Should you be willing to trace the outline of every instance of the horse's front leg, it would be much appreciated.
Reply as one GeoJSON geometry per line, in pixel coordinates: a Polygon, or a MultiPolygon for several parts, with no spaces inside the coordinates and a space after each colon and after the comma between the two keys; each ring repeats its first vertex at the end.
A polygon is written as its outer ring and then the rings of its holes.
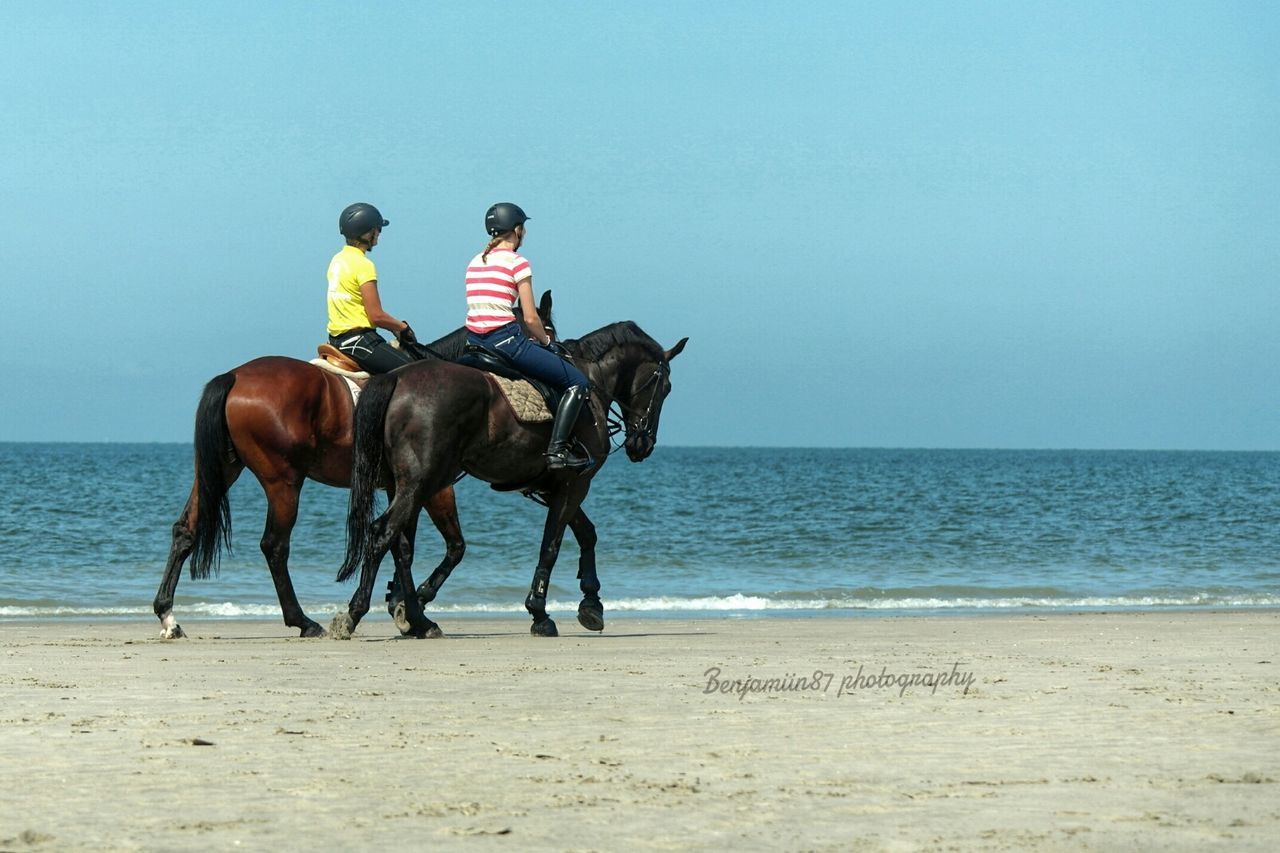
{"type": "Polygon", "coordinates": [[[417,590],[419,600],[423,605],[432,602],[454,568],[459,564],[465,553],[465,542],[460,528],[453,486],[448,486],[429,499],[425,505],[429,515],[445,542],[446,550],[444,558],[431,575],[417,590]]]}
{"type": "Polygon", "coordinates": [[[555,623],[546,613],[546,598],[551,573],[559,554],[567,519],[576,516],[581,497],[573,498],[562,492],[551,497],[540,551],[539,561],[524,605],[534,621],[530,632],[535,636],[553,637],[559,635],[555,623]]]}
{"type": "MultiPolygon", "coordinates": [[[[432,573],[417,589],[417,597],[424,607],[434,599],[454,568],[459,564],[465,552],[465,542],[460,528],[453,486],[447,486],[432,497],[423,505],[445,542],[446,550],[443,560],[432,573]]],[[[387,603],[389,612],[402,630],[404,592],[397,578],[388,583],[387,603]]]]}
{"type": "Polygon", "coordinates": [[[578,620],[583,627],[592,631],[602,631],[604,627],[604,615],[603,606],[599,596],[600,584],[596,569],[595,549],[597,538],[595,527],[580,507],[578,511],[569,524],[580,549],[580,555],[578,576],[583,597],[578,609],[578,620]]]}
{"type": "Polygon", "coordinates": [[[299,636],[306,638],[325,637],[324,628],[307,616],[299,604],[288,570],[291,532],[296,522],[301,484],[281,480],[263,484],[268,503],[266,523],[260,546],[268,565],[278,597],[284,623],[299,630],[299,636]]]}

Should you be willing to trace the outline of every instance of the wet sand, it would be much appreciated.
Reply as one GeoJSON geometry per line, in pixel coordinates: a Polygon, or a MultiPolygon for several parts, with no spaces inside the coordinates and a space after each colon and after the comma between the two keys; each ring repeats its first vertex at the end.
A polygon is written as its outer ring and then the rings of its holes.
{"type": "Polygon", "coordinates": [[[1016,616],[660,620],[612,617],[604,635],[589,635],[564,613],[560,639],[531,639],[524,619],[440,619],[446,640],[400,640],[386,615],[373,614],[351,641],[299,640],[279,623],[184,621],[186,640],[161,642],[158,622],[0,624],[0,756],[0,850],[418,849],[442,844],[490,849],[1199,849],[1270,850],[1280,847],[1280,612],[1239,611],[1016,616]]]}

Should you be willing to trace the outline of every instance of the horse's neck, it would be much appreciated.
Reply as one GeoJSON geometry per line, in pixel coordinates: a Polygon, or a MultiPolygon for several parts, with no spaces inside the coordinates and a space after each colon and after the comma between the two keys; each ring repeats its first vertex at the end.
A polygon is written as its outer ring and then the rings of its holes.
{"type": "Polygon", "coordinates": [[[587,372],[598,395],[604,397],[603,401],[606,405],[618,399],[620,390],[619,385],[622,378],[645,359],[638,348],[630,344],[623,344],[608,351],[597,361],[588,363],[587,372]]]}
{"type": "Polygon", "coordinates": [[[461,357],[465,349],[467,333],[466,327],[460,327],[426,346],[442,356],[447,360],[454,361],[461,357]]]}

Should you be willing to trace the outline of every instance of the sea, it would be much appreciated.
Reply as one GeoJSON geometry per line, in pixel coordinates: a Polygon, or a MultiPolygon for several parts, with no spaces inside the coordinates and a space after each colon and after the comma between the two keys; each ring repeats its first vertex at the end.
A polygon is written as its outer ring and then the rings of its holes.
{"type": "MultiPolygon", "coordinates": [[[[584,507],[598,532],[597,560],[606,612],[639,616],[748,618],[762,615],[813,618],[893,614],[1269,608],[1280,606],[1280,453],[661,447],[639,465],[616,453],[596,477],[584,507]]],[[[151,608],[170,544],[171,529],[191,488],[192,448],[184,444],[0,443],[0,620],[154,620],[151,608]]],[[[468,552],[428,612],[434,617],[519,616],[537,558],[545,509],[518,494],[499,493],[468,477],[455,486],[468,552]]],[[[247,472],[232,489],[233,548],[209,580],[180,579],[174,609],[180,621],[280,618],[274,588],[259,547],[266,505],[258,483],[247,472]]],[[[346,604],[355,586],[333,581],[345,546],[346,490],[307,483],[292,540],[290,572],[304,610],[322,624],[346,604]]],[[[572,617],[578,600],[576,544],[567,532],[549,595],[551,615],[572,617]]],[[[425,579],[444,551],[437,533],[425,519],[419,527],[415,579],[425,579]]],[[[372,618],[388,619],[380,604],[391,559],[382,565],[372,618]]]]}

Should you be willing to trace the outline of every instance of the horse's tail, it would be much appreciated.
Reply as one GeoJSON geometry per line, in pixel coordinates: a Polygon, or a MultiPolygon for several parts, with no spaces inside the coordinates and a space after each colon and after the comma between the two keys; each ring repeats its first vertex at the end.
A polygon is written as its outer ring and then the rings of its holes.
{"type": "Polygon", "coordinates": [[[382,476],[385,447],[384,427],[387,410],[397,384],[397,376],[393,373],[378,375],[372,378],[361,392],[354,418],[353,464],[347,523],[347,547],[344,561],[337,574],[337,582],[347,581],[363,563],[368,555],[374,507],[374,494],[382,476]]]}
{"type": "Polygon", "coordinates": [[[194,449],[197,490],[197,509],[190,569],[193,579],[208,578],[212,566],[216,571],[222,546],[230,548],[232,531],[228,493],[230,485],[226,474],[225,455],[231,447],[225,415],[226,400],[235,380],[235,373],[229,372],[211,379],[206,385],[197,408],[194,436],[194,449]]]}

